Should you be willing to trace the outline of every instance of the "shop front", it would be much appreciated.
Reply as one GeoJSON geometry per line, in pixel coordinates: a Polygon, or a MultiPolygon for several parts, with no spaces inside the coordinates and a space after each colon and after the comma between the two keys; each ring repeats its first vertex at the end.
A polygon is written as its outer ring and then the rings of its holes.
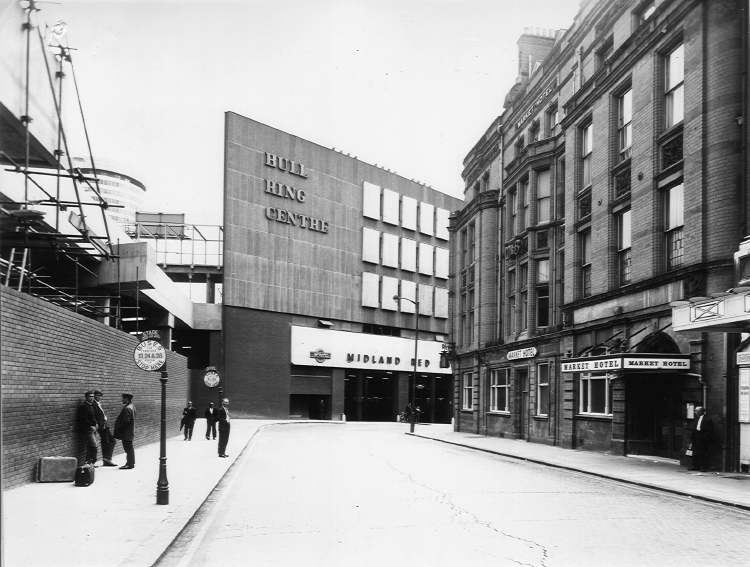
{"type": "Polygon", "coordinates": [[[298,326],[291,326],[291,352],[293,368],[304,370],[293,376],[294,393],[290,396],[290,404],[309,400],[299,400],[297,392],[304,392],[310,396],[318,396],[319,407],[343,407],[343,415],[329,418],[344,418],[351,421],[396,421],[413,396],[420,411],[420,421],[428,423],[449,423],[452,415],[452,377],[450,368],[440,368],[440,358],[443,342],[418,340],[416,364],[416,383],[414,383],[414,339],[298,326]],[[338,374],[343,374],[343,388],[335,388],[338,374]]]}

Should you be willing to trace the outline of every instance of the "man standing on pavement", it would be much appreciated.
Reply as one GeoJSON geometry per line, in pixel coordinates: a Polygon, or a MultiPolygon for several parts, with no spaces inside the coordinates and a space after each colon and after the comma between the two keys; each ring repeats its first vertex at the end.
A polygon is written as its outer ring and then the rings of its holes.
{"type": "Polygon", "coordinates": [[[133,469],[135,462],[134,450],[133,446],[134,432],[135,409],[132,403],[133,395],[129,393],[122,393],[122,400],[123,407],[115,423],[114,432],[114,437],[121,440],[126,454],[126,464],[120,467],[120,469],[133,469]]]}
{"type": "Polygon", "coordinates": [[[187,406],[183,410],[183,414],[182,421],[184,428],[184,440],[191,440],[194,426],[195,422],[197,418],[197,410],[193,406],[192,401],[188,401],[187,406]]]}
{"type": "Polygon", "coordinates": [[[218,457],[229,457],[226,453],[226,448],[230,432],[230,417],[228,411],[229,400],[225,397],[222,401],[222,406],[217,411],[217,417],[219,434],[218,447],[218,457]]]}
{"type": "Polygon", "coordinates": [[[79,405],[76,416],[76,429],[79,436],[79,464],[95,464],[97,457],[97,447],[96,440],[97,422],[94,407],[94,392],[90,390],[85,393],[85,400],[79,405]],[[80,458],[83,454],[83,459],[80,458]]]}
{"type": "Polygon", "coordinates": [[[102,453],[103,466],[118,466],[112,461],[112,457],[115,441],[109,428],[106,415],[104,412],[101,400],[102,400],[103,394],[101,390],[96,389],[94,392],[94,402],[93,407],[97,424],[97,430],[99,435],[102,453]]]}
{"type": "Polygon", "coordinates": [[[692,433],[692,437],[691,441],[693,453],[693,466],[691,470],[707,471],[709,467],[710,457],[710,446],[713,429],[713,425],[711,419],[705,415],[705,408],[698,405],[695,409],[696,422],[692,433]]]}
{"type": "Polygon", "coordinates": [[[216,421],[217,411],[214,407],[214,403],[210,402],[208,407],[205,411],[204,415],[207,423],[206,438],[208,441],[210,433],[214,439],[216,439],[216,421]]]}

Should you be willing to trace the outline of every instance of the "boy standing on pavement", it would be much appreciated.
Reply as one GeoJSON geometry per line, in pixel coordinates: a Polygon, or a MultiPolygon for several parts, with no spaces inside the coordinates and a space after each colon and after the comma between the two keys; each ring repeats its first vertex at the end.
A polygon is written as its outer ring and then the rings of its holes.
{"type": "Polygon", "coordinates": [[[120,469],[133,469],[135,462],[133,443],[134,435],[134,431],[135,409],[132,403],[133,395],[129,393],[122,393],[122,400],[123,407],[115,423],[114,433],[114,437],[121,440],[126,454],[126,464],[120,467],[120,469]]]}
{"type": "Polygon", "coordinates": [[[97,430],[99,434],[102,453],[103,466],[118,466],[112,460],[112,456],[114,448],[115,442],[107,422],[107,417],[103,409],[102,402],[103,392],[97,388],[94,392],[94,402],[93,407],[97,424],[97,430]]]}

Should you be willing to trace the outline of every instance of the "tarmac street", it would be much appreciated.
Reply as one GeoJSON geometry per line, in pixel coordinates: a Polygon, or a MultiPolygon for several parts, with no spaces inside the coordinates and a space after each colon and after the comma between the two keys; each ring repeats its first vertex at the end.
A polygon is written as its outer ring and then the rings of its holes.
{"type": "MultiPolygon", "coordinates": [[[[213,494],[157,564],[161,566],[244,565],[281,566],[300,564],[313,566],[456,565],[612,566],[747,565],[750,561],[750,512],[588,475],[407,435],[402,424],[349,423],[342,427],[318,424],[271,425],[256,436],[213,494]]],[[[417,430],[429,433],[430,426],[419,426],[417,430]]],[[[577,452],[554,449],[572,456],[577,452]]]]}

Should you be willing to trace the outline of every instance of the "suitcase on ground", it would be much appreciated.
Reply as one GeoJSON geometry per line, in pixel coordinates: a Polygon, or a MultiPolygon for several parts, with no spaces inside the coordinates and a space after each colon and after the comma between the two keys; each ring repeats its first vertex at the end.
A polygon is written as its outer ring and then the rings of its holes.
{"type": "Polygon", "coordinates": [[[87,465],[80,466],[76,468],[75,477],[75,486],[81,486],[83,487],[91,485],[94,481],[95,477],[95,468],[93,464],[85,464],[87,465]]]}
{"type": "Polygon", "coordinates": [[[39,459],[37,471],[38,482],[70,482],[74,480],[78,460],[74,457],[43,457],[39,459]]]}

